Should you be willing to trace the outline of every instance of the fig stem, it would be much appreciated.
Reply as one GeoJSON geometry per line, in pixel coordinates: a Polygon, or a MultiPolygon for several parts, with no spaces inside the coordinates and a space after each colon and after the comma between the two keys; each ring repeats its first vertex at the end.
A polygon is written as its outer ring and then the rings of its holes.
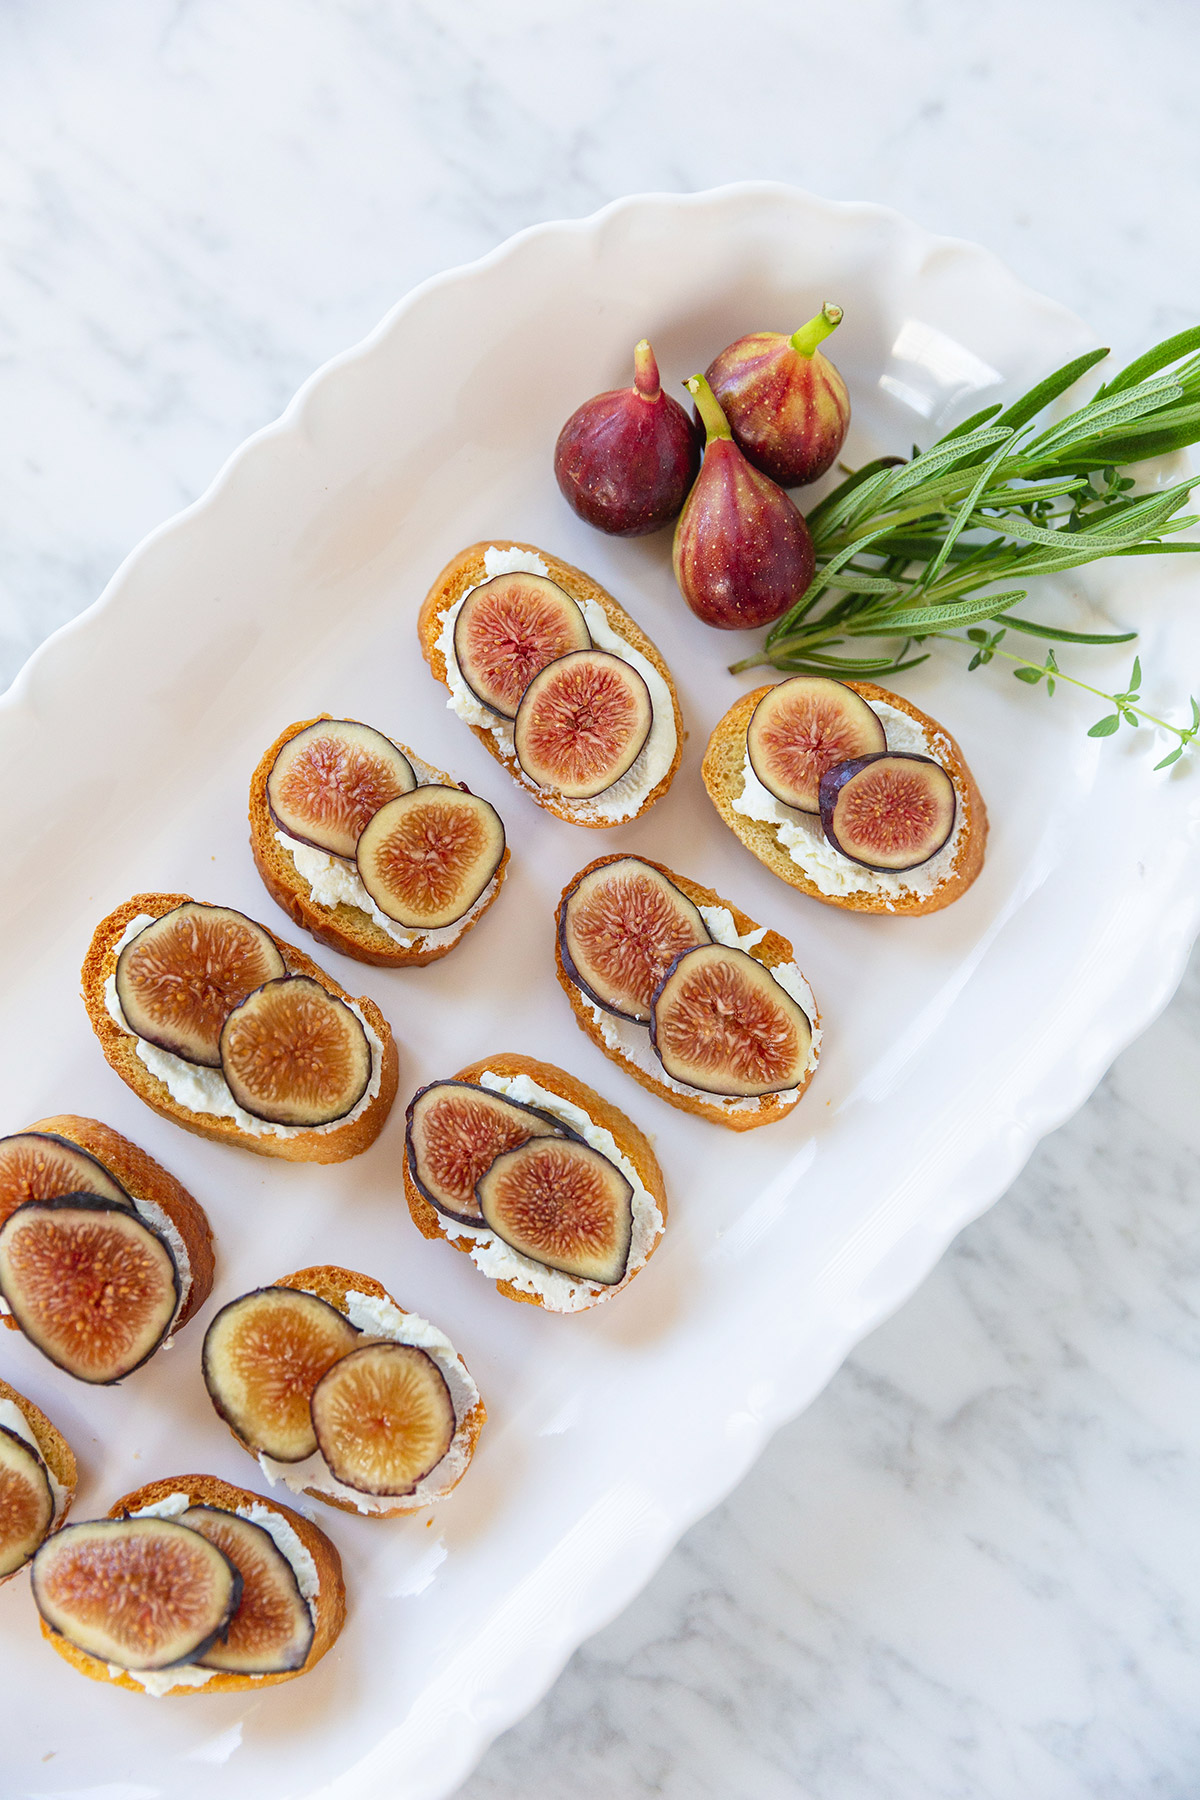
{"type": "Polygon", "coordinates": [[[732,433],[724,412],[704,375],[697,374],[687,380],[684,384],[693,397],[706,433],[706,442],[711,443],[716,440],[732,440],[732,433]]]}
{"type": "Polygon", "coordinates": [[[649,402],[657,401],[661,394],[660,375],[656,359],[648,339],[643,338],[634,348],[634,391],[643,399],[649,402]]]}
{"type": "Polygon", "coordinates": [[[790,339],[791,345],[796,352],[810,359],[822,341],[836,329],[843,319],[843,309],[827,301],[820,312],[796,331],[790,339]]]}

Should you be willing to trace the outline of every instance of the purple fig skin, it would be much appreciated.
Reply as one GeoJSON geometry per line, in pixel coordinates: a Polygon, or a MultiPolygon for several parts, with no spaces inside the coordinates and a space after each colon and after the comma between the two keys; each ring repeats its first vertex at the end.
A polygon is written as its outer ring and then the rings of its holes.
{"type": "Polygon", "coordinates": [[[729,421],[734,439],[754,466],[785,488],[813,483],[832,466],[841,449],[851,417],[847,387],[835,365],[815,345],[841,322],[841,310],[827,304],[820,314],[792,336],[774,332],[758,332],[740,338],[723,350],[706,370],[707,378],[729,421]]]}
{"type": "Polygon", "coordinates": [[[687,384],[695,397],[709,434],[703,464],[677,524],[673,548],[673,566],[678,585],[691,610],[706,623],[721,629],[744,629],[762,626],[781,616],[805,591],[813,578],[815,555],[806,523],[792,501],[776,483],[752,466],[737,446],[703,376],[695,376],[687,384]]]}
{"type": "Polygon", "coordinates": [[[609,534],[627,537],[644,535],[660,529],[678,515],[700,467],[700,436],[684,408],[662,392],[657,365],[648,341],[643,339],[635,348],[635,379],[633,387],[603,392],[584,403],[566,422],[556,443],[554,466],[559,488],[575,512],[589,524],[609,534]]]}

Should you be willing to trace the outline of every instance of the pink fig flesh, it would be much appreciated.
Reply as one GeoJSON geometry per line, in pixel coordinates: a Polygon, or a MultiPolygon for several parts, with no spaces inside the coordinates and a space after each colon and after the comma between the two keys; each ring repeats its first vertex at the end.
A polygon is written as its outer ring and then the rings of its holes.
{"type": "Polygon", "coordinates": [[[830,678],[801,675],[777,684],[765,694],[752,715],[747,734],[747,754],[756,778],[777,800],[812,815],[820,812],[819,785],[822,774],[838,763],[887,750],[885,727],[868,703],[847,685],[830,678]]]}
{"type": "Polygon", "coordinates": [[[902,871],[922,865],[939,852],[951,838],[956,815],[956,796],[953,782],[945,769],[933,759],[918,755],[887,752],[842,762],[823,775],[819,784],[821,820],[828,840],[845,856],[867,868],[882,871],[902,871]]]}
{"type": "Polygon", "coordinates": [[[784,488],[812,483],[834,465],[849,426],[850,406],[846,385],[836,367],[816,346],[841,320],[841,310],[827,304],[820,314],[790,337],[778,332],[754,332],[735,341],[716,357],[705,374],[728,420],[735,441],[754,466],[784,488]]]}
{"type": "Polygon", "coordinates": [[[773,481],[752,466],[733,441],[728,425],[703,376],[688,381],[709,433],[703,464],[676,526],[672,561],[678,585],[692,611],[707,624],[726,629],[755,628],[779,618],[804,592],[812,579],[816,557],[805,521],[789,497],[773,481]]]}
{"type": "Polygon", "coordinates": [[[632,387],[604,392],[583,403],[566,422],[557,441],[553,463],[559,488],[575,512],[588,523],[609,534],[630,537],[651,533],[677,517],[700,468],[700,437],[683,407],[662,392],[656,362],[647,339],[635,348],[635,381],[632,387]]]}

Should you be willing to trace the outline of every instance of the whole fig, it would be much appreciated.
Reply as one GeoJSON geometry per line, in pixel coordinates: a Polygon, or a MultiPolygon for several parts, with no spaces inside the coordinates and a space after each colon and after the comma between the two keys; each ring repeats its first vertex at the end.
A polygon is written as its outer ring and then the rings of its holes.
{"type": "Polygon", "coordinates": [[[730,427],[705,378],[697,374],[687,382],[708,435],[703,464],[676,526],[672,563],[681,592],[694,613],[708,624],[729,629],[757,627],[780,617],[807,588],[814,574],[814,550],[805,521],[789,497],[772,480],[753,467],[733,441],[730,427]]]}
{"type": "Polygon", "coordinates": [[[832,467],[844,441],[850,418],[849,394],[838,370],[817,346],[842,322],[842,309],[827,303],[821,312],[792,335],[762,331],[738,339],[719,354],[706,371],[711,388],[727,416],[735,440],[754,466],[785,487],[810,484],[832,467]]]}
{"type": "Polygon", "coordinates": [[[604,392],[583,403],[567,421],[556,442],[554,465],[559,488],[575,512],[588,523],[610,534],[631,537],[657,530],[678,515],[700,465],[700,437],[683,407],[662,392],[657,364],[649,342],[643,338],[634,350],[635,375],[633,387],[604,392]]]}

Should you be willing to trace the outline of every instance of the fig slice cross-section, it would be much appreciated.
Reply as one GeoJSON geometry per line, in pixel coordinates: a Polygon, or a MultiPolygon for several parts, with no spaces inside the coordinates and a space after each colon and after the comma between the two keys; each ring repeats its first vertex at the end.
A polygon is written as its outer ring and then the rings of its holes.
{"type": "Polygon", "coordinates": [[[479,700],[497,715],[511,720],[530,681],[544,666],[571,651],[589,648],[592,640],[581,609],[566,591],[546,577],[520,572],[497,576],[479,585],[468,595],[458,613],[454,630],[454,654],[464,681],[479,700]]]}
{"type": "Polygon", "coordinates": [[[571,798],[592,798],[616,783],[633,765],[646,743],[653,720],[652,702],[644,678],[629,664],[609,652],[592,649],[564,655],[534,677],[521,700],[514,727],[514,749],[523,772],[540,787],[571,798]]]}
{"type": "Polygon", "coordinates": [[[192,1063],[214,1068],[220,1067],[219,1039],[226,1018],[255,988],[286,973],[283,958],[270,934],[236,910],[187,901],[149,924],[121,950],[116,966],[116,991],[126,1022],[139,1037],[192,1063]]]}
{"type": "Polygon", "coordinates": [[[466,915],[481,897],[495,875],[505,851],[505,831],[499,815],[487,801],[460,788],[429,783],[388,803],[373,816],[361,835],[357,849],[357,866],[361,882],[380,911],[393,921],[420,933],[448,928],[466,915]]]}
{"type": "Polygon", "coordinates": [[[178,1522],[154,1518],[131,1518],[70,1524],[44,1542],[33,1561],[32,1586],[38,1610],[51,1628],[86,1653],[127,1670],[150,1671],[196,1661],[224,1634],[240,1600],[243,1579],[225,1553],[199,1533],[178,1522]]]}
{"type": "Polygon", "coordinates": [[[206,1332],[202,1354],[203,1378],[216,1410],[249,1449],[285,1463],[300,1462],[318,1448],[310,1411],[311,1396],[322,1375],[357,1344],[359,1333],[337,1309],[315,1295],[287,1287],[267,1287],[250,1292],[228,1303],[215,1315],[206,1332]]]}
{"type": "Polygon", "coordinates": [[[905,871],[927,862],[943,848],[953,832],[956,814],[956,796],[953,782],[944,768],[931,758],[907,753],[884,753],[844,762],[825,773],[820,784],[821,820],[827,839],[845,856],[867,868],[883,872],[905,871]]]}
{"type": "Polygon", "coordinates": [[[335,856],[352,860],[362,829],[383,804],[417,786],[416,776],[407,757],[391,740],[372,728],[354,721],[322,719],[297,733],[280,749],[267,779],[267,798],[272,817],[286,834],[335,856]]]}
{"type": "Polygon", "coordinates": [[[548,1114],[516,1102],[490,1090],[460,1081],[441,1081],[419,1090],[410,1104],[407,1117],[406,1148],[409,1171],[419,1191],[439,1212],[467,1222],[479,1223],[482,1218],[475,1192],[478,1181],[499,1155],[537,1136],[564,1135],[565,1128],[548,1114]]]}
{"type": "Polygon", "coordinates": [[[54,1517],[54,1498],[46,1469],[37,1451],[15,1432],[0,1425],[0,1581],[22,1567],[33,1555],[51,1527],[54,1517]]]}
{"type": "Polygon", "coordinates": [[[25,1201],[50,1199],[73,1193],[90,1193],[131,1210],[133,1202],[123,1187],[95,1157],[58,1135],[38,1132],[22,1132],[0,1139],[0,1222],[25,1201]]]}
{"type": "Polygon", "coordinates": [[[23,1204],[0,1226],[0,1289],[22,1333],[56,1365],[85,1382],[104,1384],[120,1381],[155,1353],[174,1321],[180,1295],[179,1276],[170,1249],[162,1237],[127,1207],[86,1193],[23,1204]]]}
{"type": "Polygon", "coordinates": [[[661,870],[635,856],[613,860],[583,875],[567,893],[560,914],[560,950],[566,971],[587,996],[606,1011],[648,1024],[653,994],[668,966],[680,952],[712,941],[699,910],[661,870]]]}
{"type": "Polygon", "coordinates": [[[599,1285],[616,1285],[626,1273],[632,1234],[632,1185],[616,1165],[582,1140],[538,1138],[498,1157],[478,1183],[477,1195],[485,1223],[514,1250],[545,1266],[599,1285]]]}
{"type": "Polygon", "coordinates": [[[204,1536],[229,1558],[243,1579],[241,1598],[224,1638],[218,1640],[198,1659],[205,1668],[244,1674],[281,1672],[300,1668],[307,1658],[314,1636],[314,1619],[301,1593],[293,1567],[264,1526],[222,1509],[200,1504],[188,1507],[179,1522],[204,1536]]]}
{"type": "Polygon", "coordinates": [[[654,996],[651,1019],[651,1040],[666,1073],[673,1079],[700,1090],[726,1096],[758,1096],[797,1087],[807,1071],[812,1042],[811,1020],[766,967],[742,950],[715,944],[683,953],[668,970],[654,996]]]}
{"type": "Polygon", "coordinates": [[[390,1341],[374,1341],[355,1350],[332,1366],[316,1387],[312,1401],[312,1419],[322,1454],[334,1478],[355,1491],[379,1496],[402,1496],[411,1493],[448,1453],[457,1425],[449,1388],[434,1359],[417,1347],[390,1341]]]}
{"type": "Polygon", "coordinates": [[[775,685],[761,698],[751,718],[747,733],[747,754],[756,778],[778,801],[809,814],[819,814],[819,783],[825,772],[839,762],[887,750],[884,725],[866,700],[847,685],[831,678],[799,675],[775,685]]]}
{"type": "Polygon", "coordinates": [[[219,1042],[221,1068],[235,1102],[252,1116],[285,1126],[312,1127],[334,1122],[352,1112],[366,1093],[372,1074],[372,1053],[362,1022],[349,1006],[308,976],[292,975],[267,982],[231,1011],[222,1029],[219,1042]]]}

